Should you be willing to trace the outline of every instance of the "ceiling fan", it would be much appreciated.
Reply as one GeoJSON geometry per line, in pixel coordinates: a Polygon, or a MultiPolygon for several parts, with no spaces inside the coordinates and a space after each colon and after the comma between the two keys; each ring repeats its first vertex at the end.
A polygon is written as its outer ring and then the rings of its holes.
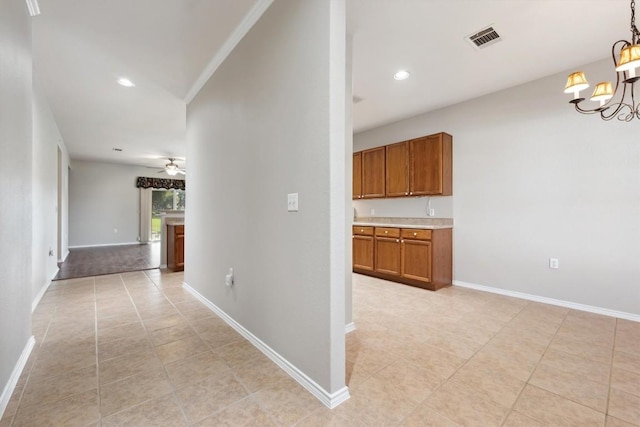
{"type": "Polygon", "coordinates": [[[175,162],[176,158],[168,158],[169,161],[162,170],[158,171],[158,173],[161,173],[166,172],[168,175],[173,176],[180,174],[185,175],[186,171],[180,168],[179,167],[175,162]]]}

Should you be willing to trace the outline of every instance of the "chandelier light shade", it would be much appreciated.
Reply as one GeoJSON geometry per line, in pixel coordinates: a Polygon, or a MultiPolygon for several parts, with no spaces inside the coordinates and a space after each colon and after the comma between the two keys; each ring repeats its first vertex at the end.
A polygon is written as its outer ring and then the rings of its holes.
{"type": "Polygon", "coordinates": [[[579,71],[569,74],[564,92],[573,93],[574,97],[571,101],[577,111],[583,114],[599,114],[603,120],[610,120],[615,117],[619,120],[628,122],[636,118],[640,119],[640,101],[636,102],[635,93],[635,83],[640,80],[640,76],[636,76],[636,69],[640,67],[640,33],[635,24],[635,0],[631,0],[631,23],[630,27],[631,33],[631,40],[617,40],[612,47],[612,57],[616,73],[615,90],[612,82],[602,82],[597,84],[591,97],[591,101],[600,102],[595,108],[585,108],[583,102],[585,98],[580,98],[580,91],[588,88],[589,84],[583,72],[579,71]]]}

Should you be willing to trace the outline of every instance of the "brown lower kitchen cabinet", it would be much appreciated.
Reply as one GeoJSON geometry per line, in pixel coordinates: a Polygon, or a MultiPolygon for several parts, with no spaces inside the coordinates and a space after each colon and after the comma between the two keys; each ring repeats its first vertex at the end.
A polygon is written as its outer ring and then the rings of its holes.
{"type": "Polygon", "coordinates": [[[450,285],[452,281],[452,228],[436,229],[426,229],[386,227],[364,227],[354,226],[354,242],[353,271],[355,272],[431,290],[437,290],[450,285]],[[375,237],[373,248],[373,269],[368,264],[365,269],[362,262],[356,254],[356,243],[357,229],[372,228],[372,232],[375,237]]]}
{"type": "Polygon", "coordinates": [[[184,271],[184,225],[179,225],[167,224],[167,267],[174,271],[184,271]]]}
{"type": "Polygon", "coordinates": [[[353,268],[362,271],[374,271],[374,227],[365,227],[353,226],[353,242],[352,246],[353,268]]]}
{"type": "Polygon", "coordinates": [[[379,227],[375,227],[375,272],[396,276],[400,276],[401,270],[401,256],[400,233],[400,229],[396,228],[379,227]]]}

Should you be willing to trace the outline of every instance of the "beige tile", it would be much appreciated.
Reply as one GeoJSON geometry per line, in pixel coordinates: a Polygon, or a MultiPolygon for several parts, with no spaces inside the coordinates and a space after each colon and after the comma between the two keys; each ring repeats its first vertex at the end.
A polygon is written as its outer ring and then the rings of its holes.
{"type": "Polygon", "coordinates": [[[504,422],[503,427],[546,427],[546,425],[542,422],[526,416],[522,414],[517,411],[512,411],[504,422]]]}
{"type": "MultiPolygon", "coordinates": [[[[384,419],[396,424],[398,423],[411,413],[413,409],[418,406],[419,400],[413,397],[407,388],[402,389],[395,386],[394,382],[389,382],[376,377],[371,378],[354,386],[351,391],[352,395],[352,400],[355,396],[354,405],[357,410],[357,401],[365,401],[370,411],[375,412],[378,419],[384,419]]],[[[349,408],[349,400],[344,405],[349,408]]],[[[350,414],[352,418],[356,418],[354,414],[350,414]]]]}
{"type": "Polygon", "coordinates": [[[558,350],[587,359],[606,364],[611,362],[611,358],[613,353],[611,345],[599,345],[595,343],[580,341],[577,337],[573,337],[569,335],[562,335],[554,338],[550,346],[550,349],[558,350]]]}
{"type": "Polygon", "coordinates": [[[45,425],[60,426],[86,426],[99,420],[97,390],[92,390],[60,400],[46,404],[20,408],[14,419],[13,426],[17,427],[26,426],[41,426],[45,425]]]}
{"type": "Polygon", "coordinates": [[[138,336],[146,333],[146,332],[141,322],[139,320],[132,323],[121,325],[116,326],[109,328],[100,329],[98,332],[98,340],[101,344],[113,341],[120,339],[129,337],[138,336]]]}
{"type": "Polygon", "coordinates": [[[606,421],[606,427],[637,427],[637,425],[629,423],[626,422],[616,418],[609,416],[607,416],[606,421]]]}
{"type": "Polygon", "coordinates": [[[226,363],[211,351],[205,351],[205,352],[171,363],[165,365],[169,378],[174,387],[178,389],[198,383],[208,376],[216,375],[230,370],[226,363]]]}
{"type": "Polygon", "coordinates": [[[215,353],[221,357],[228,364],[233,368],[262,356],[262,353],[249,342],[245,340],[237,341],[222,347],[215,348],[215,353]]]}
{"type": "Polygon", "coordinates": [[[98,318],[97,324],[98,326],[98,331],[102,330],[116,327],[141,321],[136,312],[126,314],[122,315],[109,316],[111,317],[98,318]]]}
{"type": "Polygon", "coordinates": [[[171,392],[171,388],[164,371],[151,371],[128,377],[122,380],[101,386],[100,390],[101,408],[101,414],[106,417],[107,416],[144,402],[148,400],[163,396],[171,392]]]}
{"type": "Polygon", "coordinates": [[[210,330],[203,332],[199,332],[199,334],[204,341],[212,348],[215,349],[226,346],[233,343],[244,340],[244,338],[232,328],[226,325],[223,327],[218,328],[215,330],[210,330]]]}
{"type": "Polygon", "coordinates": [[[436,391],[425,401],[427,405],[443,416],[450,419],[459,424],[466,425],[499,426],[505,418],[508,413],[509,409],[494,402],[476,390],[470,390],[465,386],[458,384],[448,382],[436,391]]]}
{"type": "Polygon", "coordinates": [[[362,346],[356,351],[347,354],[347,360],[353,363],[355,367],[371,373],[375,373],[399,359],[398,356],[389,352],[380,351],[380,349],[366,347],[362,346]]]}
{"type": "Polygon", "coordinates": [[[253,396],[277,424],[284,425],[293,425],[320,408],[322,404],[313,396],[290,378],[273,384],[258,391],[253,396]]]}
{"type": "Polygon", "coordinates": [[[612,388],[610,392],[608,414],[619,419],[636,425],[640,425],[640,396],[633,395],[629,393],[612,388]]]}
{"type": "Polygon", "coordinates": [[[146,334],[142,334],[140,335],[128,337],[104,343],[98,343],[98,357],[101,362],[112,358],[119,357],[129,354],[152,350],[152,346],[146,334]]]}
{"type": "Polygon", "coordinates": [[[401,425],[404,427],[461,427],[461,425],[456,423],[437,412],[427,405],[423,404],[414,410],[404,421],[401,425]]]}
{"type": "Polygon", "coordinates": [[[417,404],[427,398],[432,391],[440,384],[441,379],[428,370],[404,361],[398,360],[383,369],[374,375],[374,377],[399,389],[417,404]]]}
{"type": "Polygon", "coordinates": [[[602,426],[604,423],[604,414],[547,391],[528,384],[514,406],[514,410],[525,416],[538,420],[547,425],[586,426],[602,426]]]}
{"type": "Polygon", "coordinates": [[[399,350],[401,357],[429,372],[429,374],[441,381],[450,377],[466,360],[451,353],[446,352],[425,343],[417,343],[409,344],[402,346],[399,350]]]}
{"type": "Polygon", "coordinates": [[[549,349],[545,354],[540,363],[543,366],[551,367],[568,373],[579,374],[593,381],[604,383],[608,383],[610,375],[610,363],[597,362],[557,350],[549,349]]]}
{"type": "Polygon", "coordinates": [[[113,426],[149,426],[160,427],[164,426],[169,427],[187,426],[187,423],[182,413],[181,407],[172,395],[168,395],[163,397],[146,402],[142,404],[125,410],[116,414],[103,418],[102,423],[102,427],[113,426]]]}
{"type": "Polygon", "coordinates": [[[489,366],[484,367],[476,366],[471,367],[465,366],[455,373],[447,383],[461,390],[465,390],[469,393],[477,393],[478,389],[482,391],[483,396],[495,403],[506,408],[510,408],[516,400],[525,385],[524,381],[508,375],[489,366]]]}
{"type": "Polygon", "coordinates": [[[165,364],[177,361],[205,351],[209,351],[209,349],[203,341],[197,336],[192,336],[155,347],[156,352],[161,361],[165,364]]]}
{"type": "Polygon", "coordinates": [[[147,331],[151,332],[160,329],[166,328],[177,325],[186,323],[184,318],[178,314],[165,315],[165,316],[149,318],[144,318],[144,323],[147,331]]]}
{"type": "Polygon", "coordinates": [[[209,426],[213,427],[224,426],[242,427],[257,426],[275,426],[267,414],[252,398],[248,397],[222,410],[215,415],[205,419],[194,425],[197,427],[205,427],[209,426]]]}
{"type": "Polygon", "coordinates": [[[28,382],[25,388],[20,405],[25,406],[38,405],[67,398],[73,395],[87,391],[96,389],[98,385],[96,371],[96,364],[88,367],[66,373],[62,375],[54,377],[49,377],[39,380],[35,378],[28,382]]]}
{"type": "Polygon", "coordinates": [[[150,332],[149,337],[153,345],[157,346],[169,343],[175,341],[183,339],[194,335],[194,331],[189,325],[185,323],[181,323],[170,327],[156,330],[150,332]]]}
{"type": "Polygon", "coordinates": [[[611,382],[611,387],[640,397],[640,373],[637,373],[617,368],[614,368],[612,373],[611,382]]]}
{"type": "Polygon", "coordinates": [[[187,416],[192,423],[198,422],[214,414],[224,408],[246,397],[247,393],[243,386],[238,382],[230,371],[229,371],[210,376],[195,384],[182,389],[176,392],[181,402],[187,416]]]}
{"type": "Polygon", "coordinates": [[[607,383],[602,383],[596,382],[576,373],[563,371],[550,366],[540,364],[530,379],[529,383],[545,390],[549,391],[573,401],[589,407],[603,413],[606,411],[607,401],[609,388],[607,383]]]}
{"type": "Polygon", "coordinates": [[[163,365],[153,351],[146,349],[140,352],[133,353],[99,362],[99,366],[100,384],[104,385],[135,375],[147,372],[156,371],[162,371],[163,365]]]}
{"type": "Polygon", "coordinates": [[[281,368],[266,357],[262,356],[241,365],[236,366],[233,370],[235,374],[240,381],[247,389],[251,393],[255,392],[274,383],[288,378],[288,376],[281,368]]]}
{"type": "Polygon", "coordinates": [[[640,373],[640,354],[633,354],[616,351],[614,354],[613,367],[622,369],[636,373],[640,373]]]}

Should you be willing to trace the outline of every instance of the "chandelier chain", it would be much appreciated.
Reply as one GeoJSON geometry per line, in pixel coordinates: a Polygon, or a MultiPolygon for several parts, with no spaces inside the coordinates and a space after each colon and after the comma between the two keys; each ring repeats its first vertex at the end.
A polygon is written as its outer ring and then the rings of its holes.
{"type": "Polygon", "coordinates": [[[639,41],[640,37],[640,32],[636,26],[635,23],[635,0],[631,0],[631,23],[632,41],[631,39],[632,44],[635,44],[639,41]]]}

